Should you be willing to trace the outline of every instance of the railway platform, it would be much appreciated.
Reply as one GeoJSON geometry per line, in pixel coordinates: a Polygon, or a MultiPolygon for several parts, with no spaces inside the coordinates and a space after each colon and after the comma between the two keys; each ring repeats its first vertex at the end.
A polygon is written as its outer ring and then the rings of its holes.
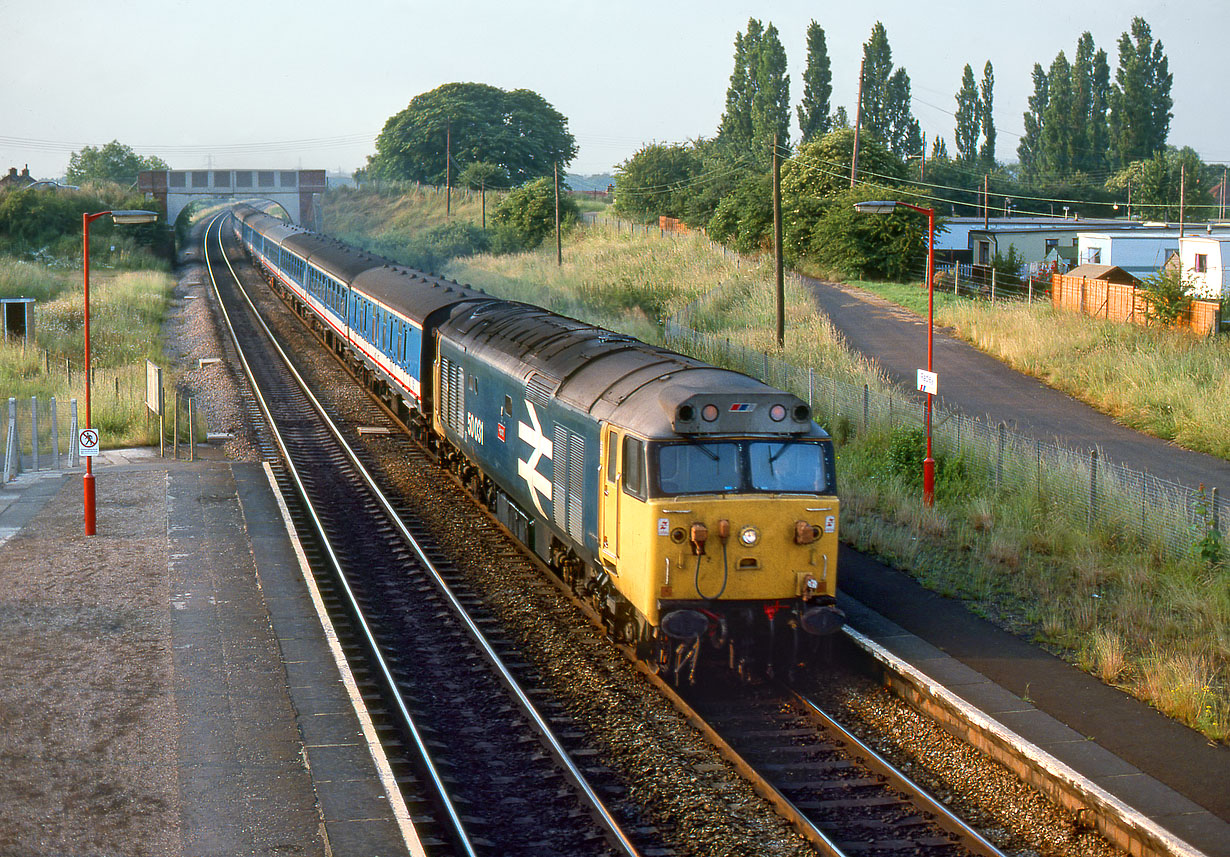
{"type": "MultiPolygon", "coordinates": [[[[944,719],[971,723],[970,737],[985,750],[1032,745],[1005,763],[1027,780],[1050,782],[1042,791],[1074,808],[1119,802],[1131,809],[1123,835],[1130,841],[1129,852],[1230,857],[1230,748],[1219,745],[1066,662],[970,613],[961,603],[925,589],[908,576],[843,546],[840,561],[842,576],[839,603],[847,613],[849,626],[874,646],[892,671],[917,670],[921,675],[904,693],[944,719]],[[1158,842],[1148,843],[1151,826],[1189,846],[1158,850],[1158,842]]],[[[1095,809],[1087,820],[1093,826],[1095,809]]]]}
{"type": "Polygon", "coordinates": [[[108,451],[96,461],[97,536],[83,535],[81,470],[27,473],[0,488],[0,708],[0,818],[5,852],[27,855],[100,854],[219,855],[408,854],[416,848],[412,826],[386,766],[382,769],[368,745],[375,732],[351,702],[359,695],[337,666],[265,469],[258,464],[219,460],[173,461],[146,450],[108,451]]]}

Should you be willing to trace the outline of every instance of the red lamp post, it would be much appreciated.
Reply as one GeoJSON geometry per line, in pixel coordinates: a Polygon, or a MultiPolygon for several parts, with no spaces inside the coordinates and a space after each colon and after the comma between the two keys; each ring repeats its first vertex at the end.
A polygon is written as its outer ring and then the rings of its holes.
{"type": "Polygon", "coordinates": [[[926,429],[926,456],[924,460],[924,503],[928,506],[934,506],[935,464],[932,454],[932,419],[933,395],[937,386],[933,370],[934,290],[934,248],[935,214],[934,209],[897,201],[870,201],[855,203],[856,211],[863,214],[889,214],[897,207],[903,207],[927,215],[928,221],[928,250],[926,276],[928,291],[928,325],[926,405],[925,409],[926,429]]]}
{"type": "MultiPolygon", "coordinates": [[[[91,429],[91,382],[90,315],[89,290],[89,224],[98,218],[110,215],[116,224],[135,224],[155,222],[158,218],[157,212],[138,210],[115,210],[95,213],[82,213],[83,235],[84,332],[85,410],[85,429],[91,429]]],[[[94,535],[96,531],[95,486],[92,471],[92,456],[86,456],[86,472],[83,478],[84,535],[94,535]]]]}

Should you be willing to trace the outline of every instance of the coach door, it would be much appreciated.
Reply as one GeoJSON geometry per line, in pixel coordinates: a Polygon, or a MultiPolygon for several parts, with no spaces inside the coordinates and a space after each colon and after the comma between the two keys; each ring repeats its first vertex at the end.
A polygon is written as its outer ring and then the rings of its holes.
{"type": "Polygon", "coordinates": [[[620,489],[620,435],[607,424],[603,430],[603,461],[601,482],[602,486],[602,522],[601,551],[605,559],[617,561],[619,556],[618,547],[619,517],[622,491],[620,489]]]}

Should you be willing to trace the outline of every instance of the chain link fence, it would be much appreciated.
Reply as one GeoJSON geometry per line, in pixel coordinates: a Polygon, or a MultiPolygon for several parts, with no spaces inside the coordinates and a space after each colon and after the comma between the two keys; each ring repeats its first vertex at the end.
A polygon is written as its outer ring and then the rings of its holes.
{"type": "MultiPolygon", "coordinates": [[[[990,490],[1048,499],[1052,506],[1063,506],[1069,519],[1081,522],[1090,533],[1104,533],[1111,537],[1132,537],[1160,547],[1170,556],[1188,555],[1198,542],[1217,532],[1223,544],[1230,543],[1230,505],[1217,488],[1196,488],[1161,479],[1125,465],[1106,460],[1097,449],[1082,452],[1010,431],[1003,422],[996,424],[936,406],[932,416],[932,442],[939,453],[969,461],[977,472],[985,473],[990,490]]],[[[669,321],[664,331],[668,347],[758,378],[807,400],[821,424],[853,434],[892,430],[898,426],[923,427],[925,418],[922,397],[887,394],[824,376],[809,368],[796,366],[720,337],[669,321]]]]}

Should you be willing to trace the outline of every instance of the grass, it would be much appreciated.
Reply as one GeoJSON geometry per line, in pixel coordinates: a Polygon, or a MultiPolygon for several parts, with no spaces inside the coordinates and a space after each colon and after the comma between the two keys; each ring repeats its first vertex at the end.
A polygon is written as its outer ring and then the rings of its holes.
{"type": "MultiPolygon", "coordinates": [[[[1230,741],[1230,569],[1192,555],[1178,558],[1112,521],[1089,534],[1083,511],[1068,500],[1079,488],[1080,474],[1044,473],[1041,480],[1008,477],[997,491],[985,463],[940,448],[936,507],[926,508],[912,480],[919,469],[908,462],[910,439],[884,425],[858,434],[842,418],[821,419],[837,440],[843,540],[906,571],[937,592],[963,599],[972,610],[1041,644],[1219,741],[1230,741]]],[[[729,255],[697,236],[659,238],[656,230],[633,233],[600,227],[574,230],[565,244],[563,266],[556,265],[553,247],[526,254],[472,257],[454,262],[445,273],[498,295],[531,302],[651,341],[661,340],[660,320],[668,317],[758,353],[774,351],[773,275],[769,261],[729,255]]],[[[787,341],[783,359],[874,392],[889,392],[873,367],[853,356],[804,292],[788,279],[786,293],[787,341]]],[[[1068,338],[1054,334],[1056,324],[1071,322],[1101,331],[1101,324],[1077,317],[1048,319],[1046,308],[1024,309],[1046,321],[1033,335],[1045,340],[1068,338]]],[[[983,314],[1005,313],[1004,329],[1025,323],[1020,306],[975,306],[983,314]]],[[[918,287],[899,287],[904,292],[926,296],[918,287]]],[[[1102,332],[1082,340],[1089,348],[1102,332]]]]}
{"type": "MultiPolygon", "coordinates": [[[[161,362],[161,327],[174,281],[166,271],[91,270],[91,361],[94,377],[91,389],[92,423],[100,429],[104,448],[150,444],[145,417],[145,359],[161,362]]],[[[80,269],[39,265],[0,257],[0,295],[22,295],[36,298],[35,344],[28,346],[14,341],[0,344],[0,397],[17,397],[23,422],[28,419],[30,397],[37,397],[44,403],[56,397],[62,450],[67,451],[68,400],[75,398],[79,402],[81,422],[84,426],[84,307],[80,269]]],[[[50,423],[40,418],[40,435],[45,449],[49,449],[50,423]]]]}
{"type": "MultiPolygon", "coordinates": [[[[1185,331],[1111,322],[1053,309],[1047,300],[1032,303],[971,301],[936,291],[935,322],[950,328],[962,339],[1013,367],[1093,406],[1127,426],[1176,443],[1187,448],[1230,460],[1230,336],[1197,337],[1185,331]]],[[[917,285],[859,282],[853,283],[925,316],[927,293],[917,285]]]]}

